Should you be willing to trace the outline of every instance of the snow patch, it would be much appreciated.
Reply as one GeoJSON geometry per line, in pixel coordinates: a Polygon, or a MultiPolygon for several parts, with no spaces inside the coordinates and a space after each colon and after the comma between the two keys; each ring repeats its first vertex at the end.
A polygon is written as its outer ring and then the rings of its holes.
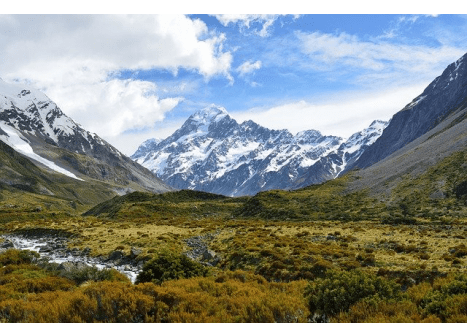
{"type": "Polygon", "coordinates": [[[72,173],[58,166],[54,163],[42,157],[35,153],[32,148],[29,144],[26,139],[22,138],[20,134],[17,130],[12,127],[8,125],[3,121],[0,122],[0,127],[8,136],[0,135],[0,140],[7,144],[20,153],[40,163],[57,172],[78,180],[83,181],[83,180],[72,173]]]}

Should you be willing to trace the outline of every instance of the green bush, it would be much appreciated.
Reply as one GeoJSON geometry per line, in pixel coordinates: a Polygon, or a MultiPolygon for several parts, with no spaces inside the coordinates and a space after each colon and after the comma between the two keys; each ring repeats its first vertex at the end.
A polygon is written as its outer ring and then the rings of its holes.
{"type": "Polygon", "coordinates": [[[337,315],[342,312],[347,312],[351,306],[358,302],[363,300],[370,301],[376,301],[398,297],[400,294],[400,286],[393,281],[374,275],[355,270],[338,272],[338,271],[329,270],[326,275],[327,278],[317,279],[309,284],[305,292],[308,299],[311,316],[326,319],[337,315]]]}
{"type": "Polygon", "coordinates": [[[70,265],[69,267],[61,268],[59,264],[53,263],[43,262],[38,264],[38,266],[45,270],[50,272],[58,276],[66,278],[73,281],[78,285],[88,281],[113,281],[130,282],[130,280],[123,274],[114,269],[105,269],[99,270],[96,266],[78,265],[70,265]]]}
{"type": "Polygon", "coordinates": [[[0,254],[0,266],[15,265],[26,264],[30,264],[41,256],[37,252],[26,250],[22,250],[10,249],[5,252],[0,254]]]}
{"type": "Polygon", "coordinates": [[[167,280],[196,277],[197,276],[206,276],[209,270],[204,266],[192,260],[185,255],[179,255],[168,253],[162,253],[146,263],[136,279],[136,283],[152,282],[159,284],[167,280]]]}

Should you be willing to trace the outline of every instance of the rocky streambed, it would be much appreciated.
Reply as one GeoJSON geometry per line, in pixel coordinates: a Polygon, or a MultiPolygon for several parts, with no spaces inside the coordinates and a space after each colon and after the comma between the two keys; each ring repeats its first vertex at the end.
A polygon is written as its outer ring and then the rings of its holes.
{"type": "MultiPolygon", "coordinates": [[[[113,268],[124,274],[134,283],[138,274],[142,269],[145,260],[138,260],[137,257],[142,251],[136,248],[131,248],[131,255],[125,255],[122,251],[118,250],[113,251],[106,257],[102,256],[96,257],[90,257],[91,248],[80,249],[76,248],[68,248],[68,236],[60,232],[51,232],[33,231],[29,232],[16,233],[0,236],[4,241],[0,243],[0,252],[10,249],[29,250],[37,252],[45,262],[60,264],[62,268],[68,269],[72,268],[95,267],[100,270],[108,268],[113,268]]],[[[220,262],[220,257],[214,252],[208,249],[208,244],[219,232],[189,238],[184,241],[190,250],[185,253],[189,258],[207,266],[215,266],[220,262]]]]}
{"type": "Polygon", "coordinates": [[[140,250],[132,248],[130,256],[125,256],[122,251],[117,250],[112,252],[108,257],[90,257],[91,249],[87,248],[82,249],[74,248],[71,249],[67,247],[68,238],[62,235],[50,233],[46,234],[24,233],[19,234],[9,234],[1,236],[4,240],[0,245],[0,252],[11,248],[23,250],[31,250],[39,253],[42,259],[46,260],[51,263],[58,263],[68,268],[73,267],[78,268],[88,266],[93,266],[100,270],[107,268],[113,268],[124,274],[134,283],[138,274],[141,270],[144,262],[135,260],[140,250]]]}

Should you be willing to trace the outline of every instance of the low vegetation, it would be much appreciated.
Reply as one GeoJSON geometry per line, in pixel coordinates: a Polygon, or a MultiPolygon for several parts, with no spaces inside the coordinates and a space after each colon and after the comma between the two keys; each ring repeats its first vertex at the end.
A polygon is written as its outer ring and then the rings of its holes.
{"type": "Polygon", "coordinates": [[[467,224],[465,209],[467,174],[459,166],[466,156],[452,156],[417,179],[404,178],[400,188],[393,189],[389,200],[376,199],[364,191],[346,193],[346,185],[352,175],[296,191],[274,191],[262,192],[253,197],[229,198],[202,192],[182,191],[156,195],[139,192],[112,199],[87,210],[85,214],[48,209],[33,203],[12,205],[0,200],[1,234],[58,233],[68,238],[68,248],[89,249],[92,256],[107,256],[116,251],[145,265],[134,285],[116,271],[91,268],[65,270],[41,260],[33,253],[9,250],[0,254],[0,321],[7,322],[346,322],[465,322],[467,318],[467,224]],[[201,259],[194,261],[185,256],[195,247],[187,243],[197,237],[217,259],[214,267],[201,259]],[[439,168],[446,173],[441,184],[439,168]]]}

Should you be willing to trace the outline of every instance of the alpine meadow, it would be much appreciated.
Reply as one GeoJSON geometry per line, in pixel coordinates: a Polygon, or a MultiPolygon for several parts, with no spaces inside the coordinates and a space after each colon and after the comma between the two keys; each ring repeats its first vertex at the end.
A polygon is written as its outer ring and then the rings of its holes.
{"type": "Polygon", "coordinates": [[[467,17],[460,15],[66,15],[0,15],[0,280],[0,323],[184,322],[189,323],[249,322],[258,323],[367,323],[444,323],[467,322],[467,37],[467,17]]]}

